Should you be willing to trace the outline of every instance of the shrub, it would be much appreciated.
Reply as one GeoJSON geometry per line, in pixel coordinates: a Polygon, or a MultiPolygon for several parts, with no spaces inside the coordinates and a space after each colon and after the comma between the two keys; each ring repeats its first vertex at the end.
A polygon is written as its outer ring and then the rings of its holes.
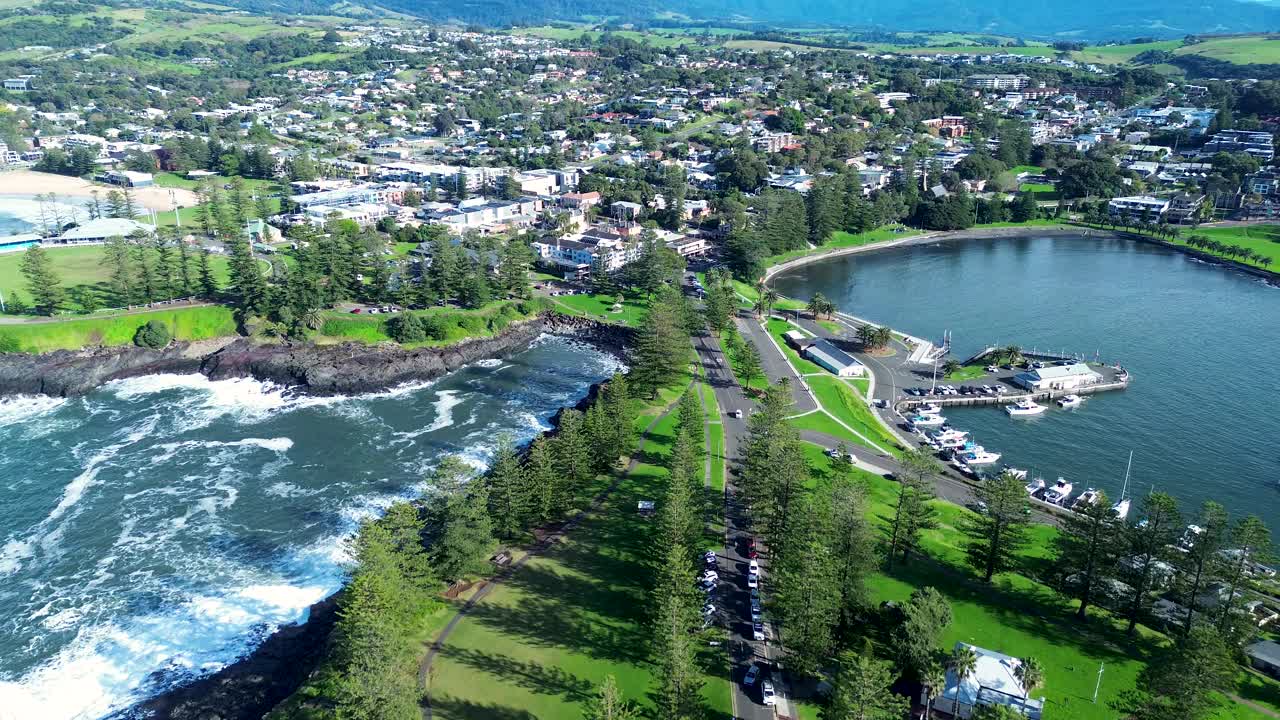
{"type": "Polygon", "coordinates": [[[139,327],[134,336],[133,341],[136,346],[153,349],[159,349],[168,345],[172,338],[171,333],[167,325],[157,320],[151,320],[139,327]]]}
{"type": "Polygon", "coordinates": [[[427,333],[421,318],[411,313],[406,312],[389,319],[386,323],[387,334],[399,343],[408,343],[421,342],[427,339],[427,333]]]}
{"type": "Polygon", "coordinates": [[[436,341],[442,341],[446,339],[448,331],[448,326],[441,317],[435,315],[424,317],[422,323],[427,338],[436,341]]]}
{"type": "Polygon", "coordinates": [[[7,334],[0,334],[0,353],[16,353],[21,351],[21,346],[17,337],[7,334]]]}

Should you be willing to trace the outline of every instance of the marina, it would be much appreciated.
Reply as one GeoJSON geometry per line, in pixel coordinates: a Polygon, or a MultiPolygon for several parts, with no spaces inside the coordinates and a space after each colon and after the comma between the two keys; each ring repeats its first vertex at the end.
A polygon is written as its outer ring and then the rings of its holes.
{"type": "MultiPolygon", "coordinates": [[[[1280,387],[1273,374],[1257,373],[1280,349],[1266,319],[1280,316],[1280,293],[1243,275],[1190,262],[1186,256],[1158,247],[1114,238],[1029,237],[923,244],[840,258],[777,275],[772,286],[787,296],[806,299],[819,291],[845,312],[893,327],[909,337],[951,337],[951,357],[963,364],[992,349],[1020,343],[1023,356],[1048,364],[1079,360],[1104,377],[1090,387],[1026,389],[1013,381],[1025,368],[971,366],[947,379],[939,371],[935,395],[931,364],[907,363],[913,346],[898,349],[876,391],[906,420],[925,406],[936,406],[946,421],[920,436],[949,427],[1002,458],[998,463],[973,468],[978,477],[994,475],[1005,464],[1029,469],[1028,483],[1063,476],[1073,483],[1075,496],[1089,488],[1104,491],[1119,515],[1134,515],[1136,502],[1154,487],[1176,495],[1187,512],[1208,498],[1221,502],[1234,512],[1280,513],[1274,455],[1256,452],[1279,430],[1272,417],[1249,412],[1242,395],[1221,395],[1216,377],[1237,373],[1257,378],[1255,391],[1274,396],[1280,387]],[[1003,408],[1025,398],[1049,408],[1035,416],[1011,417],[1003,408]],[[1127,489],[1124,475],[1130,451],[1135,451],[1127,489]],[[1224,302],[1206,305],[1202,298],[1212,295],[1224,302]]],[[[953,439],[937,450],[955,450],[953,439]]]]}

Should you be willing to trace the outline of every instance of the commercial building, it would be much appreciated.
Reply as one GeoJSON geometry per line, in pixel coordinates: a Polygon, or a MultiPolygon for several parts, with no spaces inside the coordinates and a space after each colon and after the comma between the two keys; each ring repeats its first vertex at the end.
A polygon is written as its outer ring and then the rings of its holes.
{"type": "Polygon", "coordinates": [[[1162,217],[1171,205],[1171,201],[1168,199],[1145,196],[1130,196],[1114,198],[1108,202],[1108,211],[1113,216],[1123,216],[1132,219],[1141,219],[1145,216],[1148,221],[1155,221],[1162,217]]]}
{"type": "Polygon", "coordinates": [[[991,90],[1015,90],[1023,88],[1030,81],[1026,75],[1000,74],[975,74],[966,78],[965,84],[970,87],[991,90]]]}
{"type": "Polygon", "coordinates": [[[122,170],[109,170],[95,175],[95,180],[106,183],[116,185],[121,187],[136,188],[148,187],[154,185],[154,179],[151,173],[122,170]]]}
{"type": "Polygon", "coordinates": [[[955,649],[968,648],[972,650],[977,660],[971,673],[961,680],[952,668],[948,668],[945,678],[945,689],[932,702],[934,712],[955,718],[968,719],[978,707],[1001,705],[1009,706],[1017,715],[1034,720],[1041,720],[1044,700],[1027,697],[1028,691],[1018,678],[1018,669],[1022,661],[1016,658],[958,641],[955,649]]]}
{"type": "Polygon", "coordinates": [[[1013,381],[1020,386],[1032,391],[1059,390],[1072,390],[1102,382],[1103,376],[1084,363],[1074,363],[1070,365],[1055,365],[1016,374],[1013,381]]]}
{"type": "Polygon", "coordinates": [[[27,249],[32,246],[40,244],[41,240],[41,236],[33,233],[7,236],[0,236],[0,253],[22,251],[27,249]]]}
{"type": "Polygon", "coordinates": [[[154,226],[123,218],[98,218],[84,223],[76,227],[66,230],[60,237],[52,238],[53,242],[65,244],[90,244],[101,243],[113,237],[127,237],[135,233],[139,232],[149,235],[155,232],[154,226]]]}
{"type": "Polygon", "coordinates": [[[818,339],[806,347],[803,352],[806,357],[825,369],[841,377],[856,377],[865,376],[867,372],[865,366],[826,339],[818,339]]]}
{"type": "Polygon", "coordinates": [[[1274,157],[1273,136],[1267,132],[1236,130],[1222,130],[1217,133],[1204,146],[1201,151],[1201,156],[1210,156],[1220,152],[1248,154],[1268,164],[1274,157]]]}

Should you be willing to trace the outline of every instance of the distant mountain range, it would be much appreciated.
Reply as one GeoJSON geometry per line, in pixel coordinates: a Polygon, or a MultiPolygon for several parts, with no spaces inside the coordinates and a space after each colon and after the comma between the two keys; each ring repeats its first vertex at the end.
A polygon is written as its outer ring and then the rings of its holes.
{"type": "MultiPolygon", "coordinates": [[[[943,30],[1042,39],[1110,40],[1143,37],[1175,38],[1189,34],[1280,31],[1280,4],[1275,0],[1080,0],[1071,3],[1058,0],[748,0],[632,0],[624,4],[611,0],[356,0],[343,0],[342,6],[362,5],[435,20],[451,20],[497,26],[589,17],[641,21],[674,14],[699,21],[722,20],[817,24],[904,31],[943,30]]],[[[253,10],[314,12],[328,5],[324,0],[232,0],[236,4],[253,10]]]]}

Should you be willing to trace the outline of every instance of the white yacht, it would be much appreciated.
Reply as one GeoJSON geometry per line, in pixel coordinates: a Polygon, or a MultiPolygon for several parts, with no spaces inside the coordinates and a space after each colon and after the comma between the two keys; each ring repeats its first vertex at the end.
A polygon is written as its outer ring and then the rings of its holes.
{"type": "Polygon", "coordinates": [[[1073,485],[1060,476],[1052,486],[1047,489],[1044,495],[1044,500],[1049,503],[1061,506],[1064,506],[1071,494],[1073,489],[1073,485]]]}
{"type": "Polygon", "coordinates": [[[926,403],[915,408],[916,413],[920,415],[939,415],[942,411],[942,407],[935,403],[926,403]]]}
{"type": "Polygon", "coordinates": [[[1133,451],[1131,450],[1127,466],[1120,500],[1112,506],[1112,510],[1116,518],[1121,521],[1125,520],[1130,510],[1131,502],[1127,495],[1127,488],[1129,480],[1133,456],[1133,451]]]}
{"type": "Polygon", "coordinates": [[[1037,415],[1044,412],[1048,407],[1040,405],[1029,398],[1023,398],[1011,405],[1006,406],[1006,412],[1012,416],[1026,416],[1037,415]]]}
{"type": "Polygon", "coordinates": [[[1071,509],[1078,512],[1084,511],[1090,506],[1095,505],[1099,499],[1099,495],[1097,490],[1093,488],[1089,488],[1080,495],[1072,504],[1071,509]]]}
{"type": "Polygon", "coordinates": [[[1001,456],[999,453],[993,453],[986,451],[980,445],[973,449],[960,455],[960,458],[963,464],[968,467],[979,465],[991,464],[997,462],[1001,456]]]}
{"type": "Polygon", "coordinates": [[[908,420],[912,428],[938,427],[945,424],[946,418],[940,415],[915,415],[908,420]]]}
{"type": "Polygon", "coordinates": [[[1083,398],[1076,394],[1068,394],[1058,399],[1057,403],[1060,407],[1067,408],[1079,407],[1083,402],[1083,398]]]}
{"type": "Polygon", "coordinates": [[[959,430],[949,426],[945,426],[928,434],[929,441],[938,442],[954,440],[962,440],[968,436],[968,432],[959,430]]]}
{"type": "Polygon", "coordinates": [[[930,441],[930,445],[936,449],[941,450],[956,450],[963,449],[968,442],[964,436],[958,437],[950,437],[938,440],[930,441]]]}
{"type": "Polygon", "coordinates": [[[1046,484],[1044,479],[1040,477],[1036,477],[1030,482],[1026,484],[1025,488],[1029,496],[1035,496],[1045,490],[1046,484]]]}

